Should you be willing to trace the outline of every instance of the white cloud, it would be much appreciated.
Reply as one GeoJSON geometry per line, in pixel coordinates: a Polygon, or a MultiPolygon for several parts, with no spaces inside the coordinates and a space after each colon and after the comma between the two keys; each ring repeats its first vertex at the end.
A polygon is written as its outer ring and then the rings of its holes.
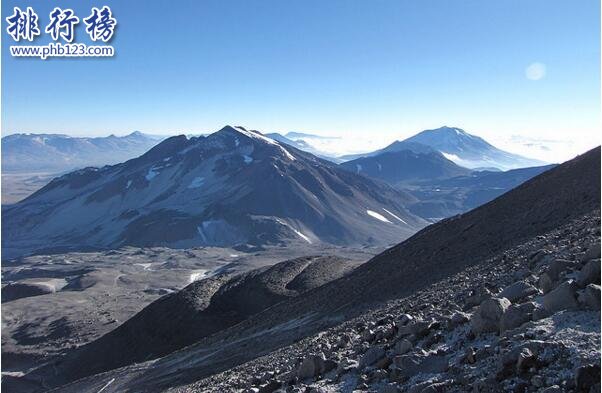
{"type": "Polygon", "coordinates": [[[539,80],[545,77],[546,75],[546,65],[542,63],[536,62],[535,62],[526,67],[525,72],[526,77],[531,80],[539,80]]]}

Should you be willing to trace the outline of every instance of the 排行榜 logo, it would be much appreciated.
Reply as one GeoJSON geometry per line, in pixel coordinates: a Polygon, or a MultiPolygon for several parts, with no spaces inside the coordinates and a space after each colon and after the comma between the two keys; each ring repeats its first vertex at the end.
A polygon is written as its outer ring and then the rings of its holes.
{"type": "Polygon", "coordinates": [[[90,40],[95,42],[100,41],[106,45],[88,45],[81,43],[77,43],[76,33],[80,24],[80,18],[73,9],[56,7],[49,13],[48,23],[44,25],[32,7],[28,7],[24,10],[18,7],[13,7],[13,14],[5,18],[8,25],[5,30],[15,42],[33,42],[42,32],[48,35],[54,42],[46,45],[16,45],[10,46],[11,56],[16,57],[34,57],[44,59],[51,57],[109,57],[114,55],[115,51],[113,46],[106,44],[113,38],[117,22],[109,6],[93,7],[81,20],[82,30],[88,35],[90,40]]]}

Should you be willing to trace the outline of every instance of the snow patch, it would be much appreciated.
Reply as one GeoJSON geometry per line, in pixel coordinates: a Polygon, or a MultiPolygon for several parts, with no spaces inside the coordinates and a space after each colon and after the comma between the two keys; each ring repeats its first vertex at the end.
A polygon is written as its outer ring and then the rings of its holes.
{"type": "Polygon", "coordinates": [[[150,167],[145,177],[147,181],[150,181],[158,175],[158,173],[154,167],[150,167]]]}
{"type": "Polygon", "coordinates": [[[355,173],[359,174],[363,168],[362,169],[362,165],[358,164],[356,164],[356,170],[357,172],[355,173]]]}
{"type": "Polygon", "coordinates": [[[296,234],[310,244],[312,244],[312,242],[309,237],[308,237],[302,233],[298,231],[293,228],[291,228],[296,234]]]}
{"type": "Polygon", "coordinates": [[[189,282],[191,283],[197,281],[201,279],[206,278],[208,270],[204,270],[202,269],[200,270],[196,270],[191,273],[189,277],[189,282]]]}
{"type": "Polygon", "coordinates": [[[387,218],[380,214],[374,211],[370,210],[366,210],[367,214],[374,218],[375,218],[383,222],[390,223],[391,223],[387,218]]]}
{"type": "Polygon", "coordinates": [[[382,171],[382,165],[379,163],[377,163],[378,170],[379,172],[382,171]]]}
{"type": "Polygon", "coordinates": [[[234,127],[237,131],[246,136],[250,138],[259,140],[265,143],[272,145],[277,146],[288,159],[292,161],[296,160],[294,156],[278,143],[274,140],[258,133],[250,131],[248,131],[241,127],[234,127]]]}
{"type": "Polygon", "coordinates": [[[126,185],[126,189],[129,189],[132,183],[132,180],[128,180],[126,185]]]}
{"type": "Polygon", "coordinates": [[[134,265],[140,266],[145,270],[147,271],[151,269],[152,263],[135,263],[134,265]]]}
{"type": "Polygon", "coordinates": [[[396,219],[405,224],[408,225],[407,222],[406,222],[402,219],[388,210],[384,208],[383,209],[384,211],[396,219]]]}
{"type": "Polygon", "coordinates": [[[457,163],[458,161],[462,161],[462,159],[458,156],[454,154],[441,151],[441,153],[444,157],[453,162],[457,163]]]}
{"type": "Polygon", "coordinates": [[[197,177],[192,180],[192,181],[188,186],[189,189],[197,188],[201,187],[204,183],[204,177],[197,177]]]}
{"type": "Polygon", "coordinates": [[[253,162],[253,158],[247,155],[244,155],[243,158],[245,163],[248,164],[252,163],[253,162]]]}

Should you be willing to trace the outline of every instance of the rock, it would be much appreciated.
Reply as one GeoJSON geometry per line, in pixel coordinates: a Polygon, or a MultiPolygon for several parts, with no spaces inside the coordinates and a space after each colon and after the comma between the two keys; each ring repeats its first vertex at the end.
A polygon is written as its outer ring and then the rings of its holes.
{"type": "Polygon", "coordinates": [[[600,382],[601,372],[600,365],[585,365],[577,369],[575,375],[575,384],[578,391],[587,392],[596,384],[600,382]]]}
{"type": "Polygon", "coordinates": [[[580,287],[584,287],[591,283],[600,285],[601,266],[600,259],[590,260],[580,271],[577,278],[577,282],[580,287]]]}
{"type": "Polygon", "coordinates": [[[351,340],[349,336],[347,334],[343,334],[339,339],[336,345],[338,349],[339,348],[344,348],[349,344],[351,340]]]}
{"type": "Polygon", "coordinates": [[[425,387],[420,390],[420,393],[440,393],[445,392],[449,390],[450,385],[452,385],[452,381],[444,381],[442,382],[430,383],[425,387]]]}
{"type": "Polygon", "coordinates": [[[363,355],[360,361],[359,366],[360,368],[364,368],[372,365],[385,356],[385,351],[383,347],[379,346],[373,346],[363,355]]]}
{"type": "Polygon", "coordinates": [[[537,356],[528,348],[523,348],[519,354],[517,359],[516,366],[517,373],[520,374],[526,371],[533,366],[536,365],[537,360],[537,356]]]}
{"type": "Polygon", "coordinates": [[[545,295],[547,293],[554,288],[554,281],[551,277],[547,272],[545,272],[540,275],[538,282],[538,286],[545,295]]]}
{"type": "Polygon", "coordinates": [[[359,362],[355,360],[347,358],[343,358],[338,364],[336,371],[336,374],[339,375],[347,373],[356,371],[357,370],[359,366],[359,362]]]}
{"type": "Polygon", "coordinates": [[[505,298],[490,298],[481,303],[481,304],[471,319],[471,329],[474,334],[477,334],[489,332],[497,332],[499,329],[499,323],[502,316],[510,306],[511,302],[505,298]]]}
{"type": "Polygon", "coordinates": [[[273,380],[269,382],[260,386],[259,387],[259,393],[272,393],[281,387],[282,383],[276,380],[273,380]]]}
{"type": "Polygon", "coordinates": [[[595,310],[601,310],[601,286],[594,284],[589,284],[585,289],[581,295],[579,295],[579,301],[589,308],[595,310]]]}
{"type": "Polygon", "coordinates": [[[403,355],[409,351],[413,348],[413,343],[406,339],[401,339],[400,341],[396,342],[394,349],[395,354],[399,355],[403,355]]]}
{"type": "Polygon", "coordinates": [[[465,302],[467,308],[471,308],[480,304],[492,296],[490,291],[486,288],[482,287],[466,299],[465,302]]]}
{"type": "Polygon", "coordinates": [[[473,347],[468,347],[465,352],[465,356],[464,358],[465,362],[469,364],[473,364],[476,363],[476,353],[473,347]]]}
{"type": "Polygon", "coordinates": [[[399,328],[399,332],[398,332],[401,337],[408,335],[414,335],[418,337],[422,337],[427,335],[432,322],[426,321],[417,320],[399,328]]]}
{"type": "Polygon", "coordinates": [[[531,302],[528,302],[523,304],[517,305],[511,305],[507,310],[501,317],[499,327],[500,333],[516,328],[529,321],[532,319],[532,314],[536,307],[535,303],[531,302]]]}
{"type": "Polygon", "coordinates": [[[575,309],[579,306],[576,297],[576,287],[575,283],[571,281],[568,281],[561,284],[542,298],[542,304],[546,311],[553,313],[564,310],[575,309]]]}
{"type": "Polygon", "coordinates": [[[392,364],[392,360],[388,356],[384,356],[384,357],[380,359],[375,363],[374,362],[374,367],[378,369],[386,369],[392,364]]]}
{"type": "Polygon", "coordinates": [[[433,374],[444,372],[450,367],[447,359],[444,355],[430,354],[418,354],[396,356],[393,361],[396,367],[400,369],[401,376],[410,377],[418,373],[433,374]]]}
{"type": "Polygon", "coordinates": [[[548,317],[552,314],[546,310],[543,306],[539,304],[535,304],[535,308],[533,311],[532,315],[532,319],[533,321],[537,321],[548,317]]]}
{"type": "Polygon", "coordinates": [[[550,265],[547,271],[551,278],[555,281],[559,279],[563,273],[570,269],[574,264],[574,262],[568,260],[562,259],[555,259],[550,265]]]}
{"type": "Polygon", "coordinates": [[[584,255],[582,259],[584,261],[586,261],[594,259],[600,259],[601,257],[601,245],[599,241],[591,246],[590,246],[584,255]]]}
{"type": "Polygon", "coordinates": [[[531,384],[536,387],[540,388],[544,386],[545,382],[542,376],[538,375],[534,375],[531,379],[531,384]]]}
{"type": "Polygon", "coordinates": [[[318,355],[311,355],[305,358],[302,363],[297,370],[297,377],[301,380],[307,379],[315,377],[319,375],[323,372],[324,368],[324,364],[325,358],[323,354],[318,355]]]}
{"type": "Polygon", "coordinates": [[[383,385],[379,388],[378,393],[398,393],[401,391],[393,384],[386,384],[384,385],[383,385]]]}
{"type": "Polygon", "coordinates": [[[553,385],[551,386],[546,388],[541,391],[541,393],[561,393],[563,390],[557,385],[553,385]]]}
{"type": "Polygon", "coordinates": [[[370,343],[370,342],[374,341],[375,337],[375,335],[374,331],[370,329],[367,329],[362,332],[362,339],[365,341],[370,343]]]}
{"type": "Polygon", "coordinates": [[[336,369],[338,366],[338,362],[335,361],[331,359],[326,359],[324,362],[324,364],[323,373],[327,373],[332,370],[336,369]]]}
{"type": "Polygon", "coordinates": [[[457,312],[452,315],[450,322],[452,326],[453,327],[458,326],[467,322],[470,320],[470,314],[469,314],[462,312],[457,312]]]}
{"type": "Polygon", "coordinates": [[[407,314],[402,314],[400,317],[398,322],[400,326],[404,326],[408,324],[410,322],[414,320],[414,319],[411,315],[407,314]]]}
{"type": "Polygon", "coordinates": [[[515,302],[523,299],[531,295],[538,293],[538,289],[528,283],[524,281],[519,281],[505,288],[499,295],[499,297],[503,297],[509,300],[514,303],[515,302]]]}

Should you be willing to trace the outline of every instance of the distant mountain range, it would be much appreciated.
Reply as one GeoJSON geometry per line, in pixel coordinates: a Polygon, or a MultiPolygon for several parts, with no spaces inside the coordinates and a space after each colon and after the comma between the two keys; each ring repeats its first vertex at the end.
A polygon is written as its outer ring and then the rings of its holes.
{"type": "Polygon", "coordinates": [[[2,138],[2,173],[59,173],[90,166],[102,166],[120,163],[143,154],[158,143],[163,137],[144,134],[140,132],[134,132],[128,135],[120,137],[113,135],[106,137],[74,137],[58,134],[13,134],[2,138]]]}
{"type": "Polygon", "coordinates": [[[490,144],[481,138],[470,134],[459,128],[445,126],[437,129],[423,131],[402,141],[397,141],[382,149],[368,153],[344,156],[339,158],[347,161],[363,157],[371,157],[386,152],[391,152],[410,149],[418,153],[428,152],[428,148],[438,151],[450,160],[461,166],[472,169],[487,169],[496,168],[500,170],[505,170],[545,165],[545,162],[528,158],[501,150],[490,144]]]}
{"type": "MultiPolygon", "coordinates": [[[[297,138],[296,140],[291,139],[287,136],[277,133],[267,133],[266,136],[274,140],[288,145],[296,148],[300,150],[308,152],[319,157],[335,163],[339,163],[343,161],[316,148],[312,145],[301,138],[297,138]]],[[[290,133],[290,132],[286,135],[299,135],[309,135],[311,134],[290,133]]],[[[325,137],[319,137],[315,136],[318,138],[327,138],[325,137]]]]}
{"type": "Polygon", "coordinates": [[[82,169],[54,179],[49,184],[26,199],[3,210],[3,254],[5,258],[35,252],[93,248],[113,248],[125,245],[186,247],[207,245],[257,247],[263,245],[294,241],[306,244],[317,242],[336,244],[387,244],[409,236],[428,223],[405,208],[417,201],[412,195],[381,182],[345,170],[332,163],[244,128],[228,126],[213,134],[189,139],[184,136],[176,136],[165,140],[141,156],[118,165],[82,169]]]}

